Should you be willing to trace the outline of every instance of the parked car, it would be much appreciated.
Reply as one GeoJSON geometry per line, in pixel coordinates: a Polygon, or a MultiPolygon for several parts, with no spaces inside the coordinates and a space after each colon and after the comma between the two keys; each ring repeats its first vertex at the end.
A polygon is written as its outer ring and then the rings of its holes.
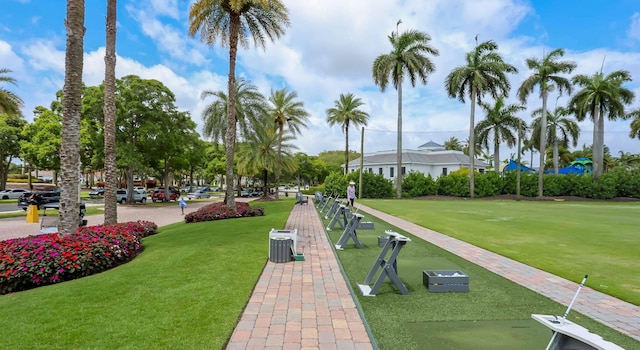
{"type": "MultiPolygon", "coordinates": [[[[165,199],[165,191],[164,187],[159,187],[154,190],[154,191],[151,196],[152,201],[155,202],[160,201],[164,201],[165,199]]],[[[168,200],[177,200],[180,196],[181,194],[179,190],[173,187],[169,187],[167,191],[168,195],[168,200]]]]}
{"type": "MultiPolygon", "coordinates": [[[[133,189],[133,198],[134,202],[139,202],[143,204],[146,203],[146,198],[147,196],[145,191],[141,191],[133,189]]],[[[116,191],[116,199],[118,203],[125,204],[127,201],[127,190],[123,189],[121,189],[116,191]]]]}
{"type": "Polygon", "coordinates": [[[29,192],[24,194],[19,197],[18,202],[18,207],[19,207],[26,211],[30,205],[37,205],[40,210],[43,204],[56,202],[60,202],[60,191],[61,190],[57,189],[53,191],[41,192],[29,192]]]}
{"type": "Polygon", "coordinates": [[[193,192],[187,194],[187,198],[192,199],[209,198],[211,197],[209,193],[200,189],[193,192]]]}
{"type": "Polygon", "coordinates": [[[25,189],[5,189],[7,190],[0,191],[0,199],[17,199],[22,195],[31,192],[25,189]]]}
{"type": "Polygon", "coordinates": [[[261,197],[263,195],[263,191],[253,191],[255,192],[251,192],[250,195],[252,197],[261,197]]]}
{"type": "Polygon", "coordinates": [[[198,190],[205,192],[210,192],[211,190],[212,189],[208,186],[204,186],[202,187],[198,190]]]}
{"type": "Polygon", "coordinates": [[[221,192],[222,190],[222,188],[220,187],[215,187],[210,191],[217,192],[221,192]]]}
{"type": "Polygon", "coordinates": [[[103,188],[99,188],[95,190],[90,192],[89,195],[92,198],[99,197],[103,197],[104,195],[104,190],[103,188]]]}

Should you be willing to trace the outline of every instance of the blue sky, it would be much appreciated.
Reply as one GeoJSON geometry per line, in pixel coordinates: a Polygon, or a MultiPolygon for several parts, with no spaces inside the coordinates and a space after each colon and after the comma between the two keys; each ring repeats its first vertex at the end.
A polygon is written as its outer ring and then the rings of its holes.
{"type": "MultiPolygon", "coordinates": [[[[371,65],[376,56],[391,51],[387,36],[395,29],[397,20],[402,19],[400,30],[417,29],[429,33],[440,55],[432,58],[437,68],[426,86],[404,86],[403,121],[403,148],[414,148],[430,140],[441,143],[453,136],[463,141],[468,138],[469,105],[448,98],[444,90],[444,78],[456,66],[463,64],[464,55],[475,46],[474,38],[496,41],[505,60],[521,71],[510,78],[513,89],[508,100],[515,102],[515,90],[529,73],[524,64],[526,58],[539,57],[556,48],[565,48],[566,58],[579,64],[573,74],[593,74],[602,67],[605,73],[621,69],[629,70],[635,81],[628,85],[638,96],[630,108],[640,108],[640,2],[636,0],[565,0],[561,1],[485,0],[283,0],[289,8],[292,23],[285,36],[265,49],[252,49],[239,51],[237,74],[249,80],[264,94],[283,87],[296,91],[312,116],[298,143],[300,150],[312,156],[324,150],[344,149],[344,135],[338,126],[331,128],[325,122],[325,112],[342,93],[352,92],[367,104],[363,107],[372,117],[365,131],[365,152],[394,149],[396,136],[397,96],[393,88],[383,93],[372,82],[371,65]]],[[[136,74],[144,78],[160,80],[174,92],[180,109],[190,111],[195,122],[201,124],[201,111],[207,102],[200,99],[202,90],[225,90],[228,66],[227,51],[219,46],[210,47],[187,35],[189,0],[118,0],[117,76],[136,74]]],[[[64,77],[64,55],[66,35],[64,25],[66,2],[62,0],[3,0],[0,15],[0,67],[10,69],[19,86],[6,86],[25,100],[24,117],[32,121],[34,106],[48,106],[62,86],[64,77]]],[[[87,85],[100,85],[104,75],[105,1],[87,0],[86,16],[84,80],[87,85]]],[[[640,153],[640,141],[629,139],[629,121],[605,122],[605,142],[615,156],[620,151],[640,153]]],[[[582,130],[578,147],[592,142],[592,124],[587,121],[580,123],[582,130]]],[[[526,122],[531,120],[530,112],[542,105],[535,92],[527,101],[527,110],[520,115],[526,122]]],[[[352,130],[349,136],[351,149],[359,149],[361,130],[352,130]]],[[[567,97],[550,96],[550,106],[566,103],[567,97]]],[[[505,159],[514,151],[503,147],[499,158],[505,159]]],[[[475,119],[484,118],[480,110],[475,119]]]]}

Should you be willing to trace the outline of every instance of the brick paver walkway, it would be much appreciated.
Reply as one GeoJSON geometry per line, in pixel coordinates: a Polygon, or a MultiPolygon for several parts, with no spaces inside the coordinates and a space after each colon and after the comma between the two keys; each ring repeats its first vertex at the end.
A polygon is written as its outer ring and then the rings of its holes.
{"type": "Polygon", "coordinates": [[[257,284],[253,294],[236,328],[226,349],[230,350],[277,349],[373,349],[372,344],[337,261],[320,219],[311,201],[308,205],[295,205],[291,213],[284,229],[298,229],[297,251],[304,253],[305,261],[301,262],[279,263],[268,262],[257,284]]]}

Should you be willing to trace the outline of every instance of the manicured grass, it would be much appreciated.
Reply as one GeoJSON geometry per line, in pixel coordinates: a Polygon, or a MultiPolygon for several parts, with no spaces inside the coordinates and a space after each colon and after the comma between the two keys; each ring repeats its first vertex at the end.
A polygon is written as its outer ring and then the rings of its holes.
{"type": "MultiPolygon", "coordinates": [[[[357,235],[365,248],[357,249],[353,241],[349,241],[344,250],[337,250],[338,257],[359,302],[380,349],[437,349],[441,350],[468,349],[510,349],[532,350],[545,348],[551,336],[551,331],[530,318],[533,313],[562,315],[567,307],[560,304],[418,238],[364,212],[365,220],[374,222],[375,230],[358,230],[357,235]],[[363,297],[356,284],[362,283],[372,268],[381,250],[378,246],[377,237],[384,234],[384,230],[392,230],[413,238],[401,251],[398,260],[398,275],[409,291],[409,296],[401,295],[396,286],[387,278],[375,297],[363,297]],[[422,270],[459,270],[470,276],[470,293],[431,293],[423,285],[422,270]]],[[[637,341],[580,314],[572,310],[568,318],[624,348],[638,348],[637,341]]],[[[343,231],[336,228],[328,233],[331,241],[336,244],[343,231]]],[[[326,227],[330,220],[323,220],[326,227]]]]}
{"type": "Polygon", "coordinates": [[[0,339],[0,349],[220,349],[227,342],[246,304],[267,260],[268,232],[275,227],[283,227],[290,213],[292,200],[254,204],[265,208],[265,217],[242,218],[192,224],[178,223],[160,228],[157,235],[143,239],[145,251],[131,262],[100,274],[72,281],[18,293],[0,296],[0,308],[4,317],[0,318],[0,327],[3,335],[0,339]]]}
{"type": "Polygon", "coordinates": [[[422,200],[361,200],[363,204],[513,259],[579,283],[585,274],[589,274],[587,286],[636,305],[640,305],[640,261],[638,257],[640,250],[640,203],[504,201],[478,200],[433,201],[422,200]]]}

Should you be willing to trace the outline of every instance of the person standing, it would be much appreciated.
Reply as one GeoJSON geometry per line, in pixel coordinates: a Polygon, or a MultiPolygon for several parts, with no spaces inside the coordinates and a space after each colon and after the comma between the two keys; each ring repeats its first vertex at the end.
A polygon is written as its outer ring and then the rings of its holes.
{"type": "Polygon", "coordinates": [[[355,183],[354,181],[350,181],[347,190],[347,197],[351,210],[353,210],[354,201],[356,197],[355,190],[355,183]]]}
{"type": "Polygon", "coordinates": [[[179,202],[179,207],[180,205],[182,215],[184,215],[184,209],[185,209],[187,205],[186,201],[184,197],[181,197],[180,201],[179,202]]]}

